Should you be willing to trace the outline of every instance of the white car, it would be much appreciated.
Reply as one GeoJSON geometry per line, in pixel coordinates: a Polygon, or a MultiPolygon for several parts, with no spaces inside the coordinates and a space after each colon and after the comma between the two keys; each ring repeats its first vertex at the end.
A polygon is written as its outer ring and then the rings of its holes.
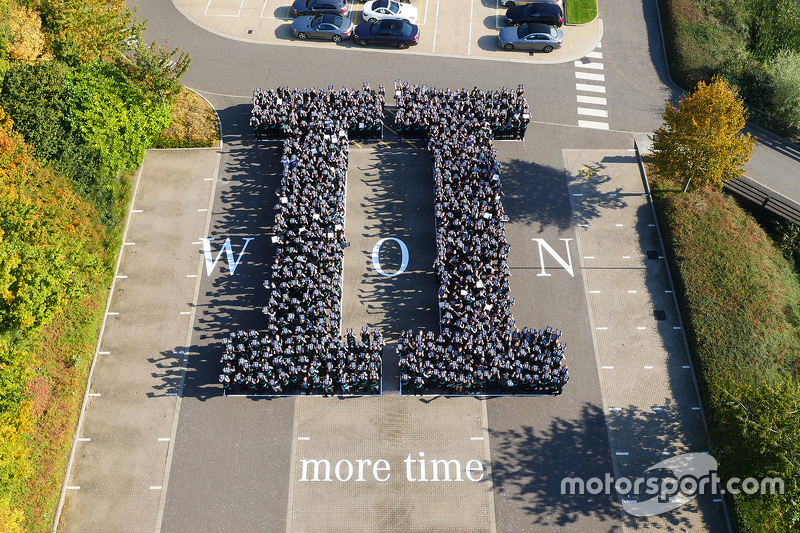
{"type": "Polygon", "coordinates": [[[371,0],[365,3],[362,16],[365,21],[375,21],[385,19],[398,19],[406,21],[412,24],[416,24],[418,17],[418,9],[412,5],[407,3],[400,3],[395,0],[371,0]]]}

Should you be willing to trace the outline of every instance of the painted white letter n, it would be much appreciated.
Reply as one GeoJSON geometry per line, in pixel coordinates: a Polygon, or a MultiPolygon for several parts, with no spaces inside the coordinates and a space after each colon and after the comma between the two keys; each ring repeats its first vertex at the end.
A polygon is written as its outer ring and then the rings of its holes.
{"type": "Polygon", "coordinates": [[[569,243],[572,239],[561,238],[560,240],[565,241],[567,256],[567,262],[559,255],[555,251],[543,238],[533,238],[532,240],[536,241],[538,245],[539,255],[540,259],[541,271],[537,276],[552,276],[545,271],[545,266],[543,254],[543,249],[547,251],[573,278],[574,276],[571,255],[569,247],[569,243]]]}

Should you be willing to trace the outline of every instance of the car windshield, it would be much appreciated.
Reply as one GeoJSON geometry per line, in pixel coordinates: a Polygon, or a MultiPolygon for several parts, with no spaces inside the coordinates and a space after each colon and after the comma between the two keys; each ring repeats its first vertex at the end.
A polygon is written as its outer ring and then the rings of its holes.
{"type": "Polygon", "coordinates": [[[318,16],[313,17],[310,23],[310,27],[313,28],[317,28],[322,22],[323,16],[321,15],[316,15],[318,16]]]}
{"type": "Polygon", "coordinates": [[[523,39],[528,35],[533,32],[529,31],[529,30],[528,26],[522,25],[524,26],[519,26],[517,29],[517,36],[519,39],[523,39]]]}
{"type": "Polygon", "coordinates": [[[398,13],[399,9],[399,5],[397,2],[391,1],[390,1],[387,6],[390,11],[394,14],[398,13]]]}
{"type": "Polygon", "coordinates": [[[342,18],[336,15],[327,14],[321,16],[321,22],[331,24],[337,27],[342,27],[342,18]]]}
{"type": "Polygon", "coordinates": [[[411,35],[412,33],[412,25],[409,23],[404,21],[403,20],[401,29],[404,35],[411,35]]]}
{"type": "Polygon", "coordinates": [[[527,4],[522,10],[523,15],[525,16],[529,16],[534,10],[534,4],[527,4]]]}

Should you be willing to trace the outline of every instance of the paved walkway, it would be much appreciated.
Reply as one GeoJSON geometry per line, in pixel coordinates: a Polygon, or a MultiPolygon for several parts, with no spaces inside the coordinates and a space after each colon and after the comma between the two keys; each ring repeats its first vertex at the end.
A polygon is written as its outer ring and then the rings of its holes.
{"type": "MultiPolygon", "coordinates": [[[[410,0],[419,9],[420,43],[407,51],[370,47],[370,51],[389,53],[408,53],[434,55],[438,57],[456,57],[520,62],[539,64],[565,63],[582,58],[596,47],[602,37],[603,25],[599,19],[584,25],[564,25],[564,40],[562,48],[549,54],[523,51],[504,51],[497,45],[497,34],[504,25],[503,18],[506,10],[495,0],[410,0]]],[[[253,43],[314,47],[338,46],[346,50],[361,48],[351,40],[336,44],[328,42],[301,42],[291,36],[290,1],[262,0],[173,0],[174,6],[189,20],[203,29],[224,37],[253,43]]],[[[349,16],[356,25],[362,22],[363,3],[350,0],[349,16]]]]}
{"type": "MultiPolygon", "coordinates": [[[[576,235],[593,336],[616,477],[640,478],[648,468],[669,456],[690,452],[708,452],[701,406],[693,374],[692,365],[648,193],[642,177],[636,149],[622,150],[564,150],[565,167],[572,179],[569,187],[578,231],[576,235]]],[[[640,519],[623,512],[625,529],[629,531],[663,529],[677,523],[691,531],[728,531],[722,501],[712,501],[711,496],[702,496],[669,513],[640,519]]],[[[628,503],[649,499],[643,494],[623,497],[628,503]]]]}
{"type": "Polygon", "coordinates": [[[199,238],[206,235],[220,154],[218,149],[148,151],[138,177],[120,259],[81,418],[68,471],[67,484],[61,501],[59,531],[80,533],[149,532],[155,531],[168,478],[173,436],[180,403],[182,368],[190,340],[203,260],[199,238]]]}

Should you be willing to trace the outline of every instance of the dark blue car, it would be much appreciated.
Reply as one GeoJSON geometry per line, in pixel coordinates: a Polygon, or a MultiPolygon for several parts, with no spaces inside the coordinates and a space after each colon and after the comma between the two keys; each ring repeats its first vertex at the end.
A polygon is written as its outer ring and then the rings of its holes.
{"type": "Polygon", "coordinates": [[[398,47],[400,49],[406,49],[411,45],[418,45],[420,32],[418,26],[399,19],[384,19],[374,22],[365,22],[356,26],[354,38],[359,45],[366,46],[373,44],[378,45],[389,45],[398,47]]]}

